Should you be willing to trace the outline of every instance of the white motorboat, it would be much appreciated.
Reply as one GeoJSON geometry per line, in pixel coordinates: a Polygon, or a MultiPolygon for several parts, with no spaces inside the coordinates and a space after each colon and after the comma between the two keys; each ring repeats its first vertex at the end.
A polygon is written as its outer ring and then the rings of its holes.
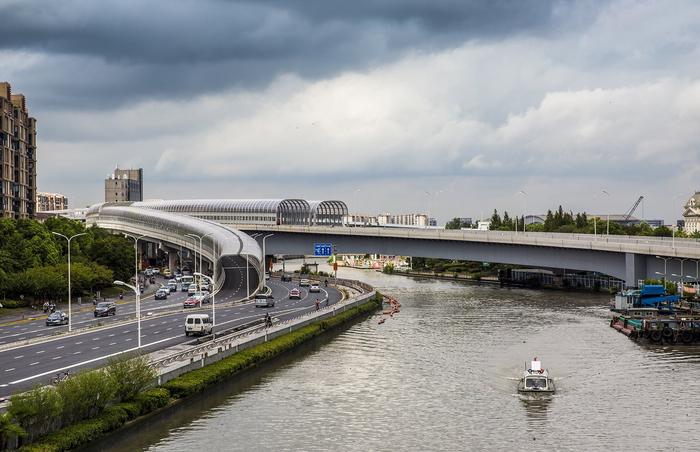
{"type": "Polygon", "coordinates": [[[535,357],[530,363],[529,368],[527,365],[523,375],[518,384],[518,392],[525,393],[555,393],[555,387],[553,379],[549,377],[548,371],[544,368],[542,366],[541,362],[535,357]]]}

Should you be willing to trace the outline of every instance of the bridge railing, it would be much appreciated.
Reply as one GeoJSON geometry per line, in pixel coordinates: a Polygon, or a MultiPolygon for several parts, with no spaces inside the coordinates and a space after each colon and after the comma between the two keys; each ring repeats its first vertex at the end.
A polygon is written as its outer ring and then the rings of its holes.
{"type": "Polygon", "coordinates": [[[375,296],[376,292],[371,286],[358,281],[342,279],[338,281],[361,292],[358,296],[343,300],[337,303],[308,312],[304,312],[296,316],[277,323],[270,327],[266,327],[262,324],[220,337],[198,345],[160,357],[151,361],[151,366],[158,370],[158,384],[161,384],[186,372],[224,358],[240,350],[262,343],[320,320],[332,317],[366,301],[375,296]],[[177,363],[182,365],[170,368],[177,363]]]}
{"type": "Polygon", "coordinates": [[[430,240],[447,240],[505,244],[560,247],[644,254],[658,254],[668,256],[678,256],[694,258],[700,258],[700,239],[638,236],[627,236],[592,234],[498,231],[457,230],[410,228],[354,227],[292,226],[287,225],[271,226],[261,226],[245,227],[247,231],[258,230],[327,235],[398,238],[430,240]]]}

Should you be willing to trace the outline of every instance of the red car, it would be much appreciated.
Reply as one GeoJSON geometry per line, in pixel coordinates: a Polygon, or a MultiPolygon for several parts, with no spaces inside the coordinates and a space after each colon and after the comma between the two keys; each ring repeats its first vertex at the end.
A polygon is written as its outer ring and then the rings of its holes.
{"type": "Polygon", "coordinates": [[[201,301],[193,297],[189,297],[183,304],[183,308],[192,308],[201,307],[201,301]]]}
{"type": "Polygon", "coordinates": [[[289,298],[292,299],[300,299],[300,290],[296,288],[294,288],[290,290],[289,294],[289,298]]]}

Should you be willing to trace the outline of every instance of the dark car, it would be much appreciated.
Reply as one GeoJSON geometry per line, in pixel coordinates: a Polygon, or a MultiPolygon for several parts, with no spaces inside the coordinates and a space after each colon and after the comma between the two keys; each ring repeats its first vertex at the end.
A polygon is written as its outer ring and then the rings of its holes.
{"type": "Polygon", "coordinates": [[[61,311],[55,311],[48,316],[46,320],[46,326],[67,325],[68,323],[68,318],[67,314],[66,314],[61,311]]]}
{"type": "Polygon", "coordinates": [[[292,276],[289,274],[282,274],[281,279],[282,282],[291,282],[292,280],[292,276]]]}
{"type": "Polygon", "coordinates": [[[94,311],[94,317],[100,317],[112,315],[116,315],[116,304],[112,302],[101,302],[97,304],[97,305],[94,311]]]}
{"type": "Polygon", "coordinates": [[[155,294],[155,300],[162,300],[167,299],[170,293],[170,289],[168,288],[159,288],[155,294]]]}

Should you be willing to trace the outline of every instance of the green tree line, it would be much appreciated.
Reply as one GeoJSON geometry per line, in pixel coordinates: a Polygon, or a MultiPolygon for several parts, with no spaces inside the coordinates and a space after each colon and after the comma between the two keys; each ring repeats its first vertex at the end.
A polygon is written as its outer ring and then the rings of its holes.
{"type": "Polygon", "coordinates": [[[81,222],[62,218],[51,218],[42,223],[35,220],[0,219],[0,296],[4,299],[24,300],[21,304],[27,304],[33,301],[48,300],[60,300],[67,297],[67,241],[51,233],[56,232],[69,236],[81,233],[87,234],[71,240],[71,272],[72,292],[77,296],[93,292],[111,286],[114,279],[129,279],[133,272],[134,253],[133,246],[125,237],[111,234],[105,230],[93,227],[87,229],[81,222]]]}
{"type": "MultiPolygon", "coordinates": [[[[654,228],[643,222],[639,224],[623,225],[611,221],[608,225],[606,217],[590,217],[586,212],[574,214],[570,211],[565,211],[561,205],[555,211],[549,210],[545,218],[544,224],[529,224],[525,226],[525,231],[539,232],[580,233],[593,234],[595,230],[599,234],[606,234],[608,226],[611,235],[623,235],[669,237],[673,236],[673,231],[665,226],[654,228]]],[[[501,216],[496,208],[490,219],[490,230],[512,231],[517,230],[522,232],[524,224],[524,217],[511,217],[506,210],[501,216]]],[[[675,231],[675,237],[681,237],[700,238],[700,233],[687,235],[682,231],[675,231]]],[[[456,217],[448,223],[453,227],[460,222],[456,217]]]]}

